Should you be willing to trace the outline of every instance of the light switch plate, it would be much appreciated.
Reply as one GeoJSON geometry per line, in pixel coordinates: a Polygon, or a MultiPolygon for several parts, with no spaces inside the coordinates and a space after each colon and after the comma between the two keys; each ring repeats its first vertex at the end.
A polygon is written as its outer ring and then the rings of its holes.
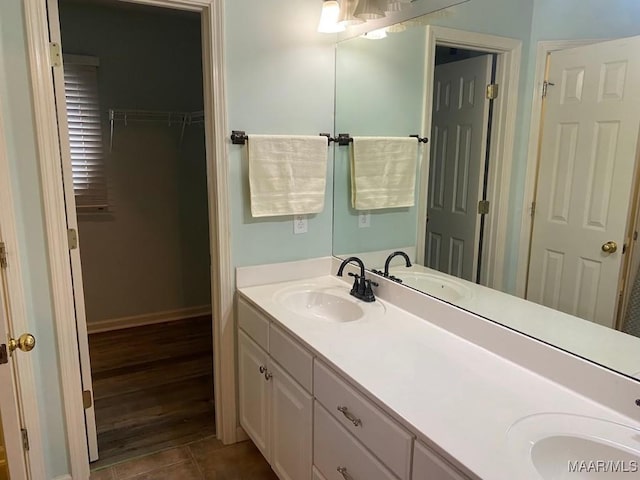
{"type": "Polygon", "coordinates": [[[294,226],[294,234],[302,234],[307,233],[308,229],[308,224],[306,215],[295,215],[294,218],[293,222],[294,226]]]}
{"type": "Polygon", "coordinates": [[[358,227],[361,228],[366,228],[370,227],[370,212],[368,211],[361,211],[358,216],[358,227]]]}

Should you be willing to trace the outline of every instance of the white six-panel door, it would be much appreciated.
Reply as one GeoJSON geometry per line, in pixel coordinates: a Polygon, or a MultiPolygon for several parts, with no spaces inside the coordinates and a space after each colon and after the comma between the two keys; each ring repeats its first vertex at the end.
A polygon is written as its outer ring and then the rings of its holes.
{"type": "Polygon", "coordinates": [[[426,235],[425,264],[429,267],[474,282],[478,261],[478,248],[480,229],[480,217],[478,213],[478,203],[481,193],[486,155],[489,106],[485,93],[491,77],[491,55],[485,55],[435,67],[432,131],[428,194],[428,219],[426,235]]]}
{"type": "Polygon", "coordinates": [[[533,228],[527,294],[528,299],[609,327],[613,327],[618,296],[618,285],[636,161],[640,120],[640,96],[637,91],[640,80],[640,36],[553,52],[549,60],[548,86],[545,101],[535,214],[533,228]],[[616,253],[606,253],[601,247],[608,242],[617,243],[616,253]]]}

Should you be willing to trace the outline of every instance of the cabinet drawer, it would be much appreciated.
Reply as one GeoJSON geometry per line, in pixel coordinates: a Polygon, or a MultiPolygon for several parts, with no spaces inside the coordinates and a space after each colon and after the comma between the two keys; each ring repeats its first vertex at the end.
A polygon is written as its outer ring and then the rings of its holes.
{"type": "Polygon", "coordinates": [[[269,341],[269,320],[262,315],[253,307],[249,305],[246,301],[239,297],[238,302],[238,325],[259,345],[264,349],[268,351],[269,341]]]}
{"type": "Polygon", "coordinates": [[[335,420],[330,413],[316,401],[314,405],[314,464],[326,480],[398,480],[394,475],[335,420]],[[345,469],[343,474],[338,469],[345,469]]]}
{"type": "Polygon", "coordinates": [[[309,392],[312,392],[313,382],[312,378],[313,372],[313,356],[281,329],[271,323],[269,337],[269,349],[271,357],[275,359],[295,380],[309,392]]]}
{"type": "Polygon", "coordinates": [[[422,444],[416,441],[414,445],[413,470],[412,480],[468,480],[467,477],[461,474],[443,459],[422,444]]]}
{"type": "Polygon", "coordinates": [[[399,477],[404,480],[408,480],[410,476],[412,436],[389,417],[317,359],[314,363],[314,395],[343,426],[354,435],[366,446],[388,467],[399,477]]]}

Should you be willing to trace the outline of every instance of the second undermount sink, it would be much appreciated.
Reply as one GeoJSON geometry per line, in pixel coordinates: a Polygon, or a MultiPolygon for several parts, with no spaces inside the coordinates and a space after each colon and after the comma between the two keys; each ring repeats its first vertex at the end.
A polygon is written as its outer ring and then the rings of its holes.
{"type": "Polygon", "coordinates": [[[276,294],[274,300],[289,310],[304,317],[332,322],[344,323],[362,319],[368,314],[377,314],[385,312],[384,306],[378,301],[371,303],[365,303],[349,295],[349,287],[317,287],[313,285],[304,285],[286,288],[276,294]]]}
{"type": "Polygon", "coordinates": [[[450,303],[454,303],[471,296],[471,290],[460,282],[455,281],[440,275],[424,272],[392,269],[391,273],[402,280],[403,284],[439,298],[450,303]]]}
{"type": "Polygon", "coordinates": [[[513,424],[507,435],[510,449],[519,468],[527,474],[526,478],[540,478],[545,480],[584,479],[616,479],[630,477],[640,472],[640,429],[634,427],[596,418],[562,413],[543,413],[529,416],[513,424]]]}

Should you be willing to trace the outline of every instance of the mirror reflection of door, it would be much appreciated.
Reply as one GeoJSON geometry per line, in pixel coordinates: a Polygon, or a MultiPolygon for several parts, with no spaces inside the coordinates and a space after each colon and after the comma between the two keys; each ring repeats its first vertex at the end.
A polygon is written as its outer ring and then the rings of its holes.
{"type": "Polygon", "coordinates": [[[630,211],[640,123],[640,97],[631,91],[640,83],[640,36],[563,50],[550,54],[548,61],[548,81],[545,100],[535,210],[530,252],[527,299],[614,328],[619,295],[619,281],[625,257],[625,239],[630,211]]]}
{"type": "Polygon", "coordinates": [[[474,51],[445,47],[437,47],[434,80],[431,144],[431,160],[429,172],[427,220],[425,251],[425,262],[426,266],[457,277],[476,282],[480,278],[482,229],[480,203],[485,196],[491,102],[487,97],[487,86],[492,83],[493,70],[493,55],[474,51]]]}

